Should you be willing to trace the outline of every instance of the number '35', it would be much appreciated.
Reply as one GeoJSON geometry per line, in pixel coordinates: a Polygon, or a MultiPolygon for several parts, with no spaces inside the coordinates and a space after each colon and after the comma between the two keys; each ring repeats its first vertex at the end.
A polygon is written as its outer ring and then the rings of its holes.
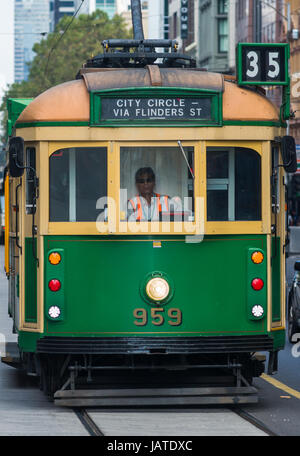
{"type": "MultiPolygon", "coordinates": [[[[249,51],[247,54],[249,68],[246,73],[249,78],[254,78],[258,75],[261,63],[259,60],[259,54],[254,51],[249,51]]],[[[278,62],[279,58],[279,52],[269,52],[267,60],[268,60],[268,68],[267,77],[274,79],[278,77],[280,72],[280,66],[278,62]]]]}

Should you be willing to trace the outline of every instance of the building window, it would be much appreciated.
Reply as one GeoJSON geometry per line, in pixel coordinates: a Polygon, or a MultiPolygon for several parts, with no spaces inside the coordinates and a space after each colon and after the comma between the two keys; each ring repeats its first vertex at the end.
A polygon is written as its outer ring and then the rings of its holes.
{"type": "Polygon", "coordinates": [[[218,0],[218,14],[227,14],[228,12],[228,5],[227,0],[218,0]]]}
{"type": "Polygon", "coordinates": [[[227,18],[225,19],[221,18],[223,19],[218,19],[218,51],[219,53],[223,53],[228,52],[228,22],[227,18]]]}
{"type": "Polygon", "coordinates": [[[237,0],[236,15],[237,13],[237,20],[239,20],[243,19],[246,15],[246,0],[237,0]]]}
{"type": "Polygon", "coordinates": [[[173,38],[176,38],[177,36],[177,13],[176,11],[173,15],[173,38]]]}

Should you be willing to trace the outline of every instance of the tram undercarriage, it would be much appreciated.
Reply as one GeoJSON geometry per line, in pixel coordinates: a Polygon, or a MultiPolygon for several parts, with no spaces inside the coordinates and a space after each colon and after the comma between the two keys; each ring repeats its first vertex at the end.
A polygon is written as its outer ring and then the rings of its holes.
{"type": "Polygon", "coordinates": [[[257,402],[256,389],[251,386],[253,377],[260,376],[264,370],[264,362],[260,357],[256,358],[254,354],[241,354],[185,355],[170,355],[152,354],[146,357],[142,355],[99,355],[91,354],[50,356],[52,355],[39,355],[38,360],[41,382],[41,387],[50,397],[54,396],[56,404],[66,406],[107,405],[150,405],[224,403],[257,402]]]}
{"type": "MultiPolygon", "coordinates": [[[[45,353],[45,342],[38,344],[40,353],[22,353],[18,366],[14,357],[14,367],[23,367],[28,374],[38,376],[40,380],[40,387],[52,401],[53,397],[57,406],[120,406],[124,405],[139,406],[152,405],[233,404],[258,402],[257,391],[252,385],[253,378],[261,375],[264,371],[265,356],[255,352],[212,353],[208,351],[204,353],[181,353],[170,353],[170,349],[159,347],[148,349],[152,345],[148,341],[148,348],[139,343],[140,352],[130,353],[73,353],[69,346],[69,353],[45,353]]],[[[274,369],[271,360],[277,358],[270,355],[268,371],[274,369]]],[[[7,358],[2,360],[12,365],[7,358]]],[[[52,352],[56,341],[52,341],[52,352]]],[[[130,341],[133,347],[137,341],[130,341]]],[[[97,351],[97,342],[94,347],[97,351]]],[[[119,342],[115,339],[115,345],[119,342]]]]}

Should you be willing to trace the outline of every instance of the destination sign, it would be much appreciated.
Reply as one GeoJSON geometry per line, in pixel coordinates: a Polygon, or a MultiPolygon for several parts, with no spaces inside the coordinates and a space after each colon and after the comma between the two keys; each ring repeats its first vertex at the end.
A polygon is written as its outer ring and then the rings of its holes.
{"type": "Polygon", "coordinates": [[[102,98],[101,105],[100,121],[109,120],[173,120],[212,120],[212,101],[211,97],[200,97],[198,98],[102,98]]]}

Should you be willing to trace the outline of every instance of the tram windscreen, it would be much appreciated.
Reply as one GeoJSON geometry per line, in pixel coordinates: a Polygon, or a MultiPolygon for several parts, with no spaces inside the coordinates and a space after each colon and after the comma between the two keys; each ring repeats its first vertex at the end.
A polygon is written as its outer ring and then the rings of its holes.
{"type": "Polygon", "coordinates": [[[50,160],[49,179],[50,177],[50,205],[49,209],[50,221],[57,222],[68,221],[73,222],[78,221],[82,221],[86,222],[91,221],[95,222],[100,212],[96,207],[98,199],[107,195],[107,149],[103,147],[93,148],[89,147],[87,148],[68,148],[58,150],[51,155],[50,160]]]}
{"type": "Polygon", "coordinates": [[[254,150],[246,148],[230,147],[207,147],[207,221],[257,221],[261,220],[261,156],[254,150]]]}
{"type": "Polygon", "coordinates": [[[193,177],[194,161],[194,147],[183,147],[183,153],[178,146],[172,147],[155,146],[151,147],[121,147],[120,152],[120,200],[121,220],[136,221],[194,221],[194,181],[193,177]]]}

